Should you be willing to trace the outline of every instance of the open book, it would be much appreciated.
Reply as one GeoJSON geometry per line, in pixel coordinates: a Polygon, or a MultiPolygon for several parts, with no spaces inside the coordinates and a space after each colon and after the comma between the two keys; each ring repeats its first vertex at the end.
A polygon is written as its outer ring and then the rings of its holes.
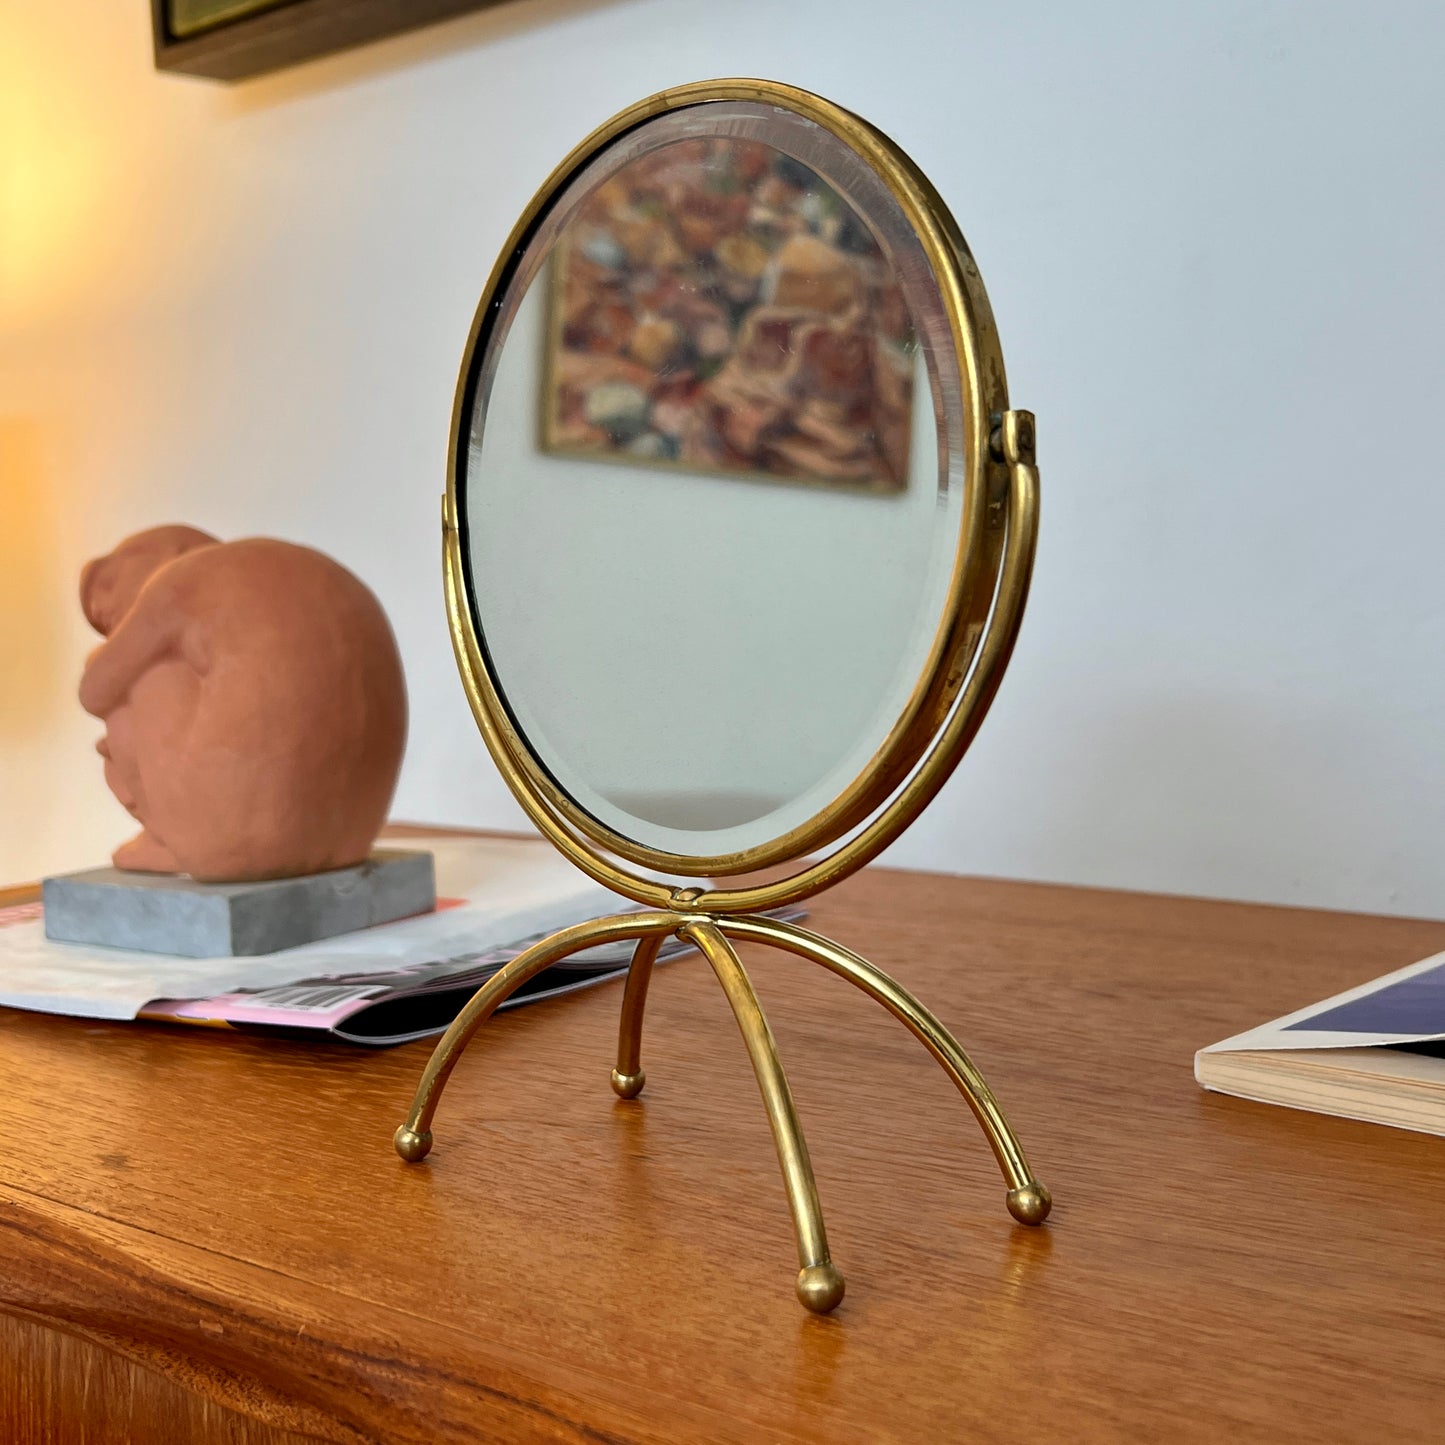
{"type": "Polygon", "coordinates": [[[1204,1088],[1249,1099],[1435,1134],[1445,1134],[1445,954],[1439,954],[1202,1050],[1195,1057],[1195,1077],[1204,1088]]]}

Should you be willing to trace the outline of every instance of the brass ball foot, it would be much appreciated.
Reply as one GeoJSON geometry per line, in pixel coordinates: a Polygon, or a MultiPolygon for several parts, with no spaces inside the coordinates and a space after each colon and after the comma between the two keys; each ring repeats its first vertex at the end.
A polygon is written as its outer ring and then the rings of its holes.
{"type": "Polygon", "coordinates": [[[845,1283],[843,1276],[831,1262],[802,1268],[797,1278],[796,1289],[799,1300],[808,1310],[816,1314],[827,1314],[837,1307],[844,1297],[845,1283]]]}
{"type": "Polygon", "coordinates": [[[622,1099],[633,1099],[642,1091],[646,1081],[645,1071],[639,1068],[635,1074],[625,1074],[614,1068],[611,1073],[611,1085],[615,1093],[622,1099]]]}
{"type": "Polygon", "coordinates": [[[419,1132],[404,1124],[397,1128],[394,1135],[394,1146],[398,1155],[407,1163],[416,1163],[425,1158],[432,1148],[433,1136],[430,1130],[419,1132]]]}
{"type": "Polygon", "coordinates": [[[1007,1195],[1007,1206],[1014,1219],[1023,1224],[1033,1226],[1041,1225],[1049,1216],[1052,1206],[1051,1196],[1047,1188],[1039,1183],[1035,1182],[1009,1191],[1007,1195]]]}

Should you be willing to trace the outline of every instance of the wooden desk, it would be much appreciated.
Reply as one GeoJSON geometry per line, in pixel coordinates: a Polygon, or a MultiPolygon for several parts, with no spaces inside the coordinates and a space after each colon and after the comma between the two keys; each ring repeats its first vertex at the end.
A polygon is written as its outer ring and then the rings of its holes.
{"type": "Polygon", "coordinates": [[[607,1088],[620,985],[500,1016],[458,1070],[437,1120],[437,1151],[423,1167],[404,1167],[390,1150],[427,1047],[376,1053],[155,1026],[111,1026],[0,1011],[0,1298],[5,1310],[0,1437],[8,1441],[603,1441],[1363,1441],[1441,1438],[1445,1393],[1445,1141],[1203,1095],[1190,1077],[1195,1047],[1445,946],[1445,925],[872,871],[816,902],[815,924],[898,974],[951,1024],[994,1083],[1058,1203],[1051,1225],[1034,1232],[1011,1223],[993,1163],[964,1105],[911,1036],[852,988],[781,953],[756,954],[754,972],[797,1093],[848,1298],[833,1318],[807,1317],[793,1298],[794,1247],[766,1123],[727,1004],[697,959],[660,969],[648,1011],[646,1095],[632,1106],[607,1088]]]}

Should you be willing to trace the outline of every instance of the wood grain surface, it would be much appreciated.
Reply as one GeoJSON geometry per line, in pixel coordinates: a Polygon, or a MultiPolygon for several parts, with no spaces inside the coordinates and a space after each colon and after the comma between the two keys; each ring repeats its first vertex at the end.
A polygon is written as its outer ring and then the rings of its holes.
{"type": "Polygon", "coordinates": [[[608,1088],[620,984],[530,1007],[493,1019],[457,1071],[437,1117],[435,1154],[409,1168],[390,1149],[428,1046],[378,1052],[160,1025],[114,1025],[0,1011],[0,1306],[26,1323],[0,1334],[7,1379],[56,1373],[91,1378],[98,1354],[197,1402],[166,1439],[437,1441],[1361,1441],[1443,1438],[1445,1408],[1445,1141],[1202,1094],[1191,1079],[1198,1046],[1445,947],[1445,925],[870,870],[816,901],[812,925],[874,959],[934,1007],[989,1076],[1057,1203],[1051,1224],[1034,1232],[1011,1223],[993,1162],[966,1108],[927,1054],[877,1006],[822,970],[780,953],[744,951],[793,1082],[848,1298],[833,1317],[806,1316],[792,1294],[796,1260],[773,1148],[741,1041],[710,971],[693,956],[661,967],[652,987],[644,1055],[649,1086],[637,1103],[617,1102],[608,1088]],[[40,1325],[76,1340],[22,1350],[40,1325]]]}
{"type": "Polygon", "coordinates": [[[0,1313],[0,1438],[12,1445],[147,1445],[151,1442],[217,1441],[217,1445],[301,1445],[307,1437],[273,1427],[217,1404],[187,1387],[185,1362],[177,1362],[176,1377],[149,1369],[103,1342],[0,1313]]]}

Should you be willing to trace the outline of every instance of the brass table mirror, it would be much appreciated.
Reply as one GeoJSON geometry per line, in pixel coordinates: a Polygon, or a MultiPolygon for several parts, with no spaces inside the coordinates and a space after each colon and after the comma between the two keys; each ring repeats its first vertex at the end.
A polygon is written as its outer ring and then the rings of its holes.
{"type": "Polygon", "coordinates": [[[1031,414],[1009,410],[1002,356],[980,276],[952,219],[922,173],[882,134],[838,106],[780,83],[726,79],[668,90],[624,111],[585,140],[553,173],[512,231],[475,314],[456,396],[442,524],[448,620],[465,689],[491,755],[538,829],[584,872],[642,907],[562,930],[519,955],[479,990],[437,1045],[394,1146],[411,1163],[430,1152],[433,1114],[459,1055],[498,1005],[540,971],[596,943],[637,940],[623,996],[613,1089],[625,1100],[642,1092],[641,1034],[650,975],[662,941],[676,934],[704,954],[731,1004],[763,1094],[797,1234],[801,1303],[823,1313],[842,1300],[803,1134],[766,1019],[734,944],[763,943],[820,964],[869,994],[912,1031],[958,1087],[993,1148],[1016,1220],[1042,1224],[1051,1202],[983,1078],[942,1023],[903,988],[848,949],[772,914],[849,876],[896,839],[938,792],[982,722],[1007,664],[1024,608],[1036,542],[1038,488],[1031,414]]]}

